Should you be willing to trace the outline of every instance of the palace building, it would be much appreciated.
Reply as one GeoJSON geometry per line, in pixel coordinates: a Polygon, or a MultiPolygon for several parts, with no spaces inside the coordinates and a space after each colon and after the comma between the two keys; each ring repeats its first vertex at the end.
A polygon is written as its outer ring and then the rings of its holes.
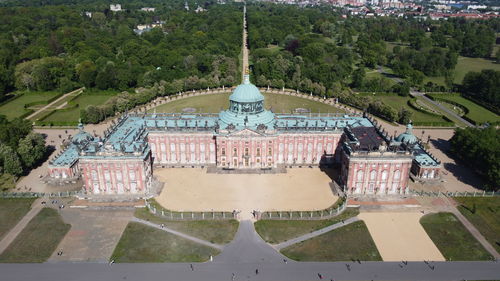
{"type": "Polygon", "coordinates": [[[126,114],[117,119],[101,138],[86,133],[81,124],[79,133],[73,137],[71,143],[49,163],[49,176],[54,179],[82,178],[85,193],[91,194],[131,194],[144,195],[151,187],[153,179],[153,166],[166,167],[213,167],[226,170],[251,169],[269,170],[290,167],[306,167],[337,164],[341,167],[339,182],[344,191],[350,194],[401,194],[408,191],[408,183],[410,176],[420,180],[440,178],[440,162],[424,149],[423,145],[412,133],[411,123],[405,132],[395,139],[388,136],[374,120],[366,116],[352,116],[337,114],[301,114],[277,114],[265,109],[263,96],[257,87],[250,83],[249,75],[245,75],[244,83],[238,86],[230,96],[230,108],[218,114],[126,114]]]}

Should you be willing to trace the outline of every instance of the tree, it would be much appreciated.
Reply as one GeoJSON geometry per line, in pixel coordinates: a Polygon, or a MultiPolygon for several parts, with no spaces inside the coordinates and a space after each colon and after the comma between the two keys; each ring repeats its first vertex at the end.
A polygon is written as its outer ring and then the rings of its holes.
{"type": "Polygon", "coordinates": [[[94,63],[88,60],[86,60],[76,65],[75,69],[78,76],[79,80],[85,87],[89,88],[93,86],[96,78],[96,67],[94,63]]]}
{"type": "Polygon", "coordinates": [[[31,124],[28,120],[17,118],[8,123],[6,120],[0,123],[0,142],[9,146],[15,149],[18,147],[19,140],[23,138],[31,132],[32,128],[31,124]]]}
{"type": "Polygon", "coordinates": [[[408,124],[410,121],[412,116],[412,112],[407,109],[402,107],[398,113],[398,123],[403,124],[408,124]]]}
{"type": "Polygon", "coordinates": [[[362,66],[354,71],[352,78],[352,87],[354,88],[358,88],[362,87],[366,74],[365,75],[365,70],[362,66]]]}
{"type": "Polygon", "coordinates": [[[461,90],[463,94],[474,97],[476,99],[494,108],[498,111],[498,108],[500,108],[500,96],[498,93],[498,89],[500,89],[500,71],[488,70],[483,70],[480,72],[468,72],[464,77],[461,90]]]}
{"type": "Polygon", "coordinates": [[[4,144],[0,144],[0,158],[4,160],[3,161],[4,172],[13,175],[17,176],[21,175],[23,171],[21,162],[16,152],[10,147],[4,144]]]}
{"type": "Polygon", "coordinates": [[[410,87],[409,83],[405,82],[402,82],[404,83],[394,85],[393,88],[393,92],[397,93],[398,95],[406,97],[407,96],[409,96],[410,92],[410,87]]]}
{"type": "Polygon", "coordinates": [[[20,140],[18,148],[18,153],[23,163],[26,168],[30,168],[44,157],[46,150],[45,141],[41,135],[37,133],[31,132],[27,136],[20,140]]]}
{"type": "Polygon", "coordinates": [[[462,129],[458,128],[453,136],[450,140],[450,150],[454,157],[473,169],[485,179],[488,181],[491,189],[497,190],[500,185],[500,145],[498,141],[500,138],[500,130],[493,127],[491,127],[484,129],[468,127],[470,128],[462,129]]]}

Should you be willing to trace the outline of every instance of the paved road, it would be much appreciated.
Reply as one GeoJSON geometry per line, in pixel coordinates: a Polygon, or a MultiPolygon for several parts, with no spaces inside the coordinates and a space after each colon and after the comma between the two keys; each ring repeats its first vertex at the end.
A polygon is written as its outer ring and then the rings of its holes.
{"type": "Polygon", "coordinates": [[[475,125],[464,119],[460,116],[451,110],[447,108],[441,104],[425,96],[425,93],[419,92],[411,89],[410,94],[415,97],[419,96],[423,98],[423,99],[437,107],[441,110],[452,116],[467,126],[472,127],[476,126],[475,125]]]}
{"type": "Polygon", "coordinates": [[[63,280],[68,281],[98,280],[157,281],[194,281],[198,280],[209,281],[217,281],[232,280],[231,275],[235,273],[235,280],[271,280],[290,281],[319,280],[317,273],[321,273],[325,280],[411,280],[423,281],[428,280],[436,281],[445,280],[469,280],[473,279],[490,280],[500,279],[500,262],[441,262],[431,263],[433,270],[426,264],[422,262],[410,262],[405,266],[399,263],[380,262],[350,263],[350,271],[346,268],[346,263],[270,263],[263,262],[242,264],[226,263],[212,263],[194,264],[194,272],[190,269],[189,264],[182,263],[160,264],[115,264],[111,265],[90,263],[47,264],[0,264],[1,281],[24,281],[28,280],[49,281],[63,280]],[[259,275],[255,274],[255,268],[259,268],[259,275]]]}
{"type": "Polygon", "coordinates": [[[159,225],[145,220],[134,217],[131,221],[141,223],[154,228],[167,232],[192,241],[203,245],[221,250],[223,249],[223,246],[206,241],[174,230],[167,227],[166,226],[162,227],[159,225]]]}
{"type": "Polygon", "coordinates": [[[41,204],[41,201],[47,200],[45,198],[41,198],[36,200],[32,203],[31,208],[28,212],[4,237],[0,242],[0,254],[12,243],[20,232],[24,229],[34,216],[38,214],[44,205],[41,204]]]}
{"type": "Polygon", "coordinates": [[[221,254],[214,258],[214,263],[230,265],[236,266],[251,263],[260,263],[267,264],[271,263],[278,264],[282,263],[286,257],[283,256],[272,247],[264,241],[262,239],[255,231],[253,222],[249,220],[240,221],[239,227],[234,239],[228,244],[224,248],[221,254]]]}
{"type": "Polygon", "coordinates": [[[344,226],[349,224],[361,220],[357,217],[353,217],[347,219],[342,222],[334,224],[318,230],[312,232],[280,243],[273,246],[276,250],[280,250],[287,247],[300,242],[310,239],[323,234],[325,233],[344,226]]]}

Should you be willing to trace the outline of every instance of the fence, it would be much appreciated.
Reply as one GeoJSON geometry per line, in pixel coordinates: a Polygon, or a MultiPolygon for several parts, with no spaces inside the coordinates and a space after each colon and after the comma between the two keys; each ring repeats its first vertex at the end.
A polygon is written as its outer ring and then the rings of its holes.
{"type": "Polygon", "coordinates": [[[151,213],[162,218],[170,220],[222,220],[237,219],[239,212],[235,211],[231,212],[211,211],[197,212],[177,212],[165,209],[159,206],[156,202],[152,203],[146,200],[146,206],[151,213]]]}
{"type": "Polygon", "coordinates": [[[500,191],[494,192],[496,191],[487,191],[461,192],[456,191],[454,192],[442,192],[438,191],[438,192],[416,191],[410,190],[410,194],[418,196],[439,197],[439,196],[456,197],[489,197],[500,196],[500,191]]]}
{"type": "Polygon", "coordinates": [[[64,192],[54,192],[50,193],[36,192],[1,192],[0,194],[0,198],[31,198],[52,197],[69,197],[78,195],[82,192],[76,191],[66,191],[64,192]]]}
{"type": "Polygon", "coordinates": [[[315,220],[328,219],[339,215],[346,209],[347,205],[347,198],[341,197],[341,202],[333,205],[333,206],[326,209],[314,211],[266,211],[259,214],[258,217],[259,219],[274,220],[315,220]]]}

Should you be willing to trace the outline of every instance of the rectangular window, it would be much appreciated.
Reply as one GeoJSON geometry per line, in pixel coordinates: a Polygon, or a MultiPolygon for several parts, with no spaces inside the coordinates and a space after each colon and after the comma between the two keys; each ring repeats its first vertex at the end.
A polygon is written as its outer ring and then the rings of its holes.
{"type": "Polygon", "coordinates": [[[249,155],[249,149],[247,146],[244,151],[246,152],[244,152],[246,157],[247,156],[249,155]]]}
{"type": "Polygon", "coordinates": [[[233,151],[233,156],[237,156],[237,148],[234,148],[233,151]]]}
{"type": "Polygon", "coordinates": [[[225,148],[221,148],[221,155],[224,156],[226,155],[226,151],[225,148]]]}
{"type": "Polygon", "coordinates": [[[268,156],[271,156],[272,154],[272,149],[270,146],[268,149],[268,156]]]}
{"type": "Polygon", "coordinates": [[[260,148],[256,148],[256,156],[260,157],[261,156],[260,153],[260,148]]]}

